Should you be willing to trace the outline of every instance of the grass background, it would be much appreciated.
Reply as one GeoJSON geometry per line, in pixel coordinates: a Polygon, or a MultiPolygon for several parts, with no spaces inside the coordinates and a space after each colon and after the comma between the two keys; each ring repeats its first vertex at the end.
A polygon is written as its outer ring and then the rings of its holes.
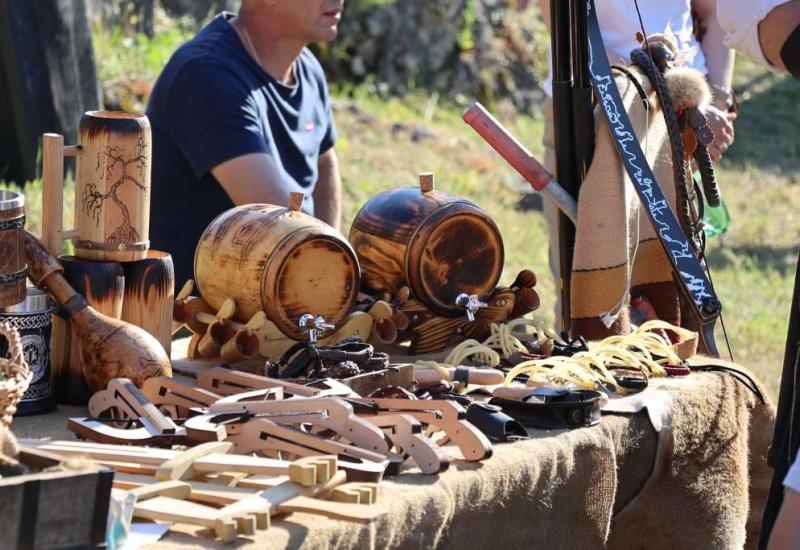
{"type": "MultiPolygon", "coordinates": [[[[710,240],[708,255],[717,292],[724,306],[724,320],[737,362],[752,368],[776,398],[782,362],[800,234],[798,179],[800,175],[800,145],[798,136],[800,85],[787,77],[773,75],[739,57],[736,68],[735,85],[741,100],[741,113],[736,124],[736,141],[716,170],[733,221],[728,233],[710,240]]],[[[461,108],[441,98],[419,92],[400,98],[384,99],[366,87],[334,89],[335,114],[340,137],[337,146],[344,185],[343,232],[347,232],[358,208],[375,193],[392,187],[414,185],[419,172],[434,171],[438,188],[474,200],[492,215],[502,232],[506,248],[506,264],[502,282],[509,283],[520,269],[530,267],[538,274],[542,307],[534,314],[551,324],[555,290],[547,268],[547,228],[541,212],[520,212],[515,209],[522,183],[514,172],[460,121],[461,108]]],[[[188,31],[162,21],[153,40],[95,28],[95,44],[100,78],[106,90],[113,87],[120,106],[129,110],[141,111],[150,85],[175,48],[190,35],[188,31]]],[[[496,116],[535,154],[541,154],[542,116],[519,116],[496,105],[496,116]]],[[[35,181],[25,185],[29,229],[39,233],[41,225],[41,184],[35,181]]],[[[68,182],[65,193],[65,224],[72,221],[72,187],[68,182]]],[[[718,329],[718,344],[724,349],[722,334],[718,329]]]]}

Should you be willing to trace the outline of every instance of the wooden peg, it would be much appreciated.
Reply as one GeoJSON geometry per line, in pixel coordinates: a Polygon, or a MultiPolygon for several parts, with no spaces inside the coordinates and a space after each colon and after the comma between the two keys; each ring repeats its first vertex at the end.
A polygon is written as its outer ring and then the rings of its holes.
{"type": "Polygon", "coordinates": [[[434,179],[434,173],[430,172],[419,173],[419,180],[420,188],[423,193],[428,193],[434,190],[435,186],[434,179]]]}
{"type": "Polygon", "coordinates": [[[173,328],[175,332],[184,325],[195,334],[202,336],[206,332],[208,323],[204,323],[197,318],[202,315],[210,315],[214,318],[212,309],[202,298],[190,296],[181,301],[176,301],[173,305],[173,328]]]}
{"type": "Polygon", "coordinates": [[[294,212],[298,212],[301,210],[303,202],[305,197],[304,193],[294,192],[290,192],[288,202],[288,209],[294,212]]]}

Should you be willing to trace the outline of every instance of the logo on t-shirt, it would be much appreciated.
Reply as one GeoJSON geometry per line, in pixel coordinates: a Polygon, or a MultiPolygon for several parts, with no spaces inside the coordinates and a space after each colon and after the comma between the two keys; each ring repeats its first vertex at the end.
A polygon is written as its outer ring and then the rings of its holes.
{"type": "Polygon", "coordinates": [[[315,124],[314,122],[310,122],[305,125],[305,131],[308,132],[312,132],[315,128],[315,124]]]}

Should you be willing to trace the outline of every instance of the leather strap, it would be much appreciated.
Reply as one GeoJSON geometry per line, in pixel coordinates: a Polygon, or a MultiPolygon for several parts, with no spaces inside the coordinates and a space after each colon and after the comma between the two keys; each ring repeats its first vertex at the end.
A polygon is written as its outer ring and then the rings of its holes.
{"type": "Polygon", "coordinates": [[[56,313],[65,320],[69,320],[73,316],[82,310],[89,306],[89,305],[85,298],[80,293],[76,293],[63,304],[56,313]]]}
{"type": "Polygon", "coordinates": [[[0,220],[0,230],[6,230],[23,228],[25,224],[25,216],[19,217],[7,220],[0,220]]]}
{"type": "Polygon", "coordinates": [[[556,396],[544,402],[521,401],[495,397],[490,400],[489,404],[501,407],[503,412],[515,419],[525,426],[542,429],[554,429],[575,428],[595,425],[600,422],[600,414],[602,393],[592,390],[565,391],[562,395],[556,396]]]}
{"type": "Polygon", "coordinates": [[[704,329],[703,337],[710,354],[715,357],[719,357],[714,340],[713,325],[721,311],[721,305],[717,299],[713,288],[701,264],[694,255],[690,244],[661,190],[641,148],[614,80],[605,50],[593,0],[586,0],[588,34],[589,38],[588,59],[589,69],[601,109],[622,162],[644,207],[673,267],[673,271],[679,281],[704,329]]]}
{"type": "Polygon", "coordinates": [[[453,375],[453,381],[466,385],[468,384],[468,380],[470,372],[469,368],[461,366],[455,368],[453,375]]]}

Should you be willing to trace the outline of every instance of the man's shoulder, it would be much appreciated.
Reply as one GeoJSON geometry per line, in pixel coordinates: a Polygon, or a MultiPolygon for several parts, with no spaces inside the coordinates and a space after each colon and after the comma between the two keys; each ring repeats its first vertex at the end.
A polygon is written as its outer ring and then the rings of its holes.
{"type": "Polygon", "coordinates": [[[190,40],[179,47],[172,56],[165,67],[159,80],[166,80],[165,84],[171,85],[180,74],[182,80],[208,77],[229,76],[233,77],[237,76],[236,52],[232,37],[231,29],[226,28],[229,24],[222,14],[216,17],[190,40]]]}
{"type": "Polygon", "coordinates": [[[308,73],[321,80],[325,81],[325,75],[323,67],[317,58],[309,48],[305,47],[301,52],[298,58],[299,63],[303,66],[308,73]]]}

